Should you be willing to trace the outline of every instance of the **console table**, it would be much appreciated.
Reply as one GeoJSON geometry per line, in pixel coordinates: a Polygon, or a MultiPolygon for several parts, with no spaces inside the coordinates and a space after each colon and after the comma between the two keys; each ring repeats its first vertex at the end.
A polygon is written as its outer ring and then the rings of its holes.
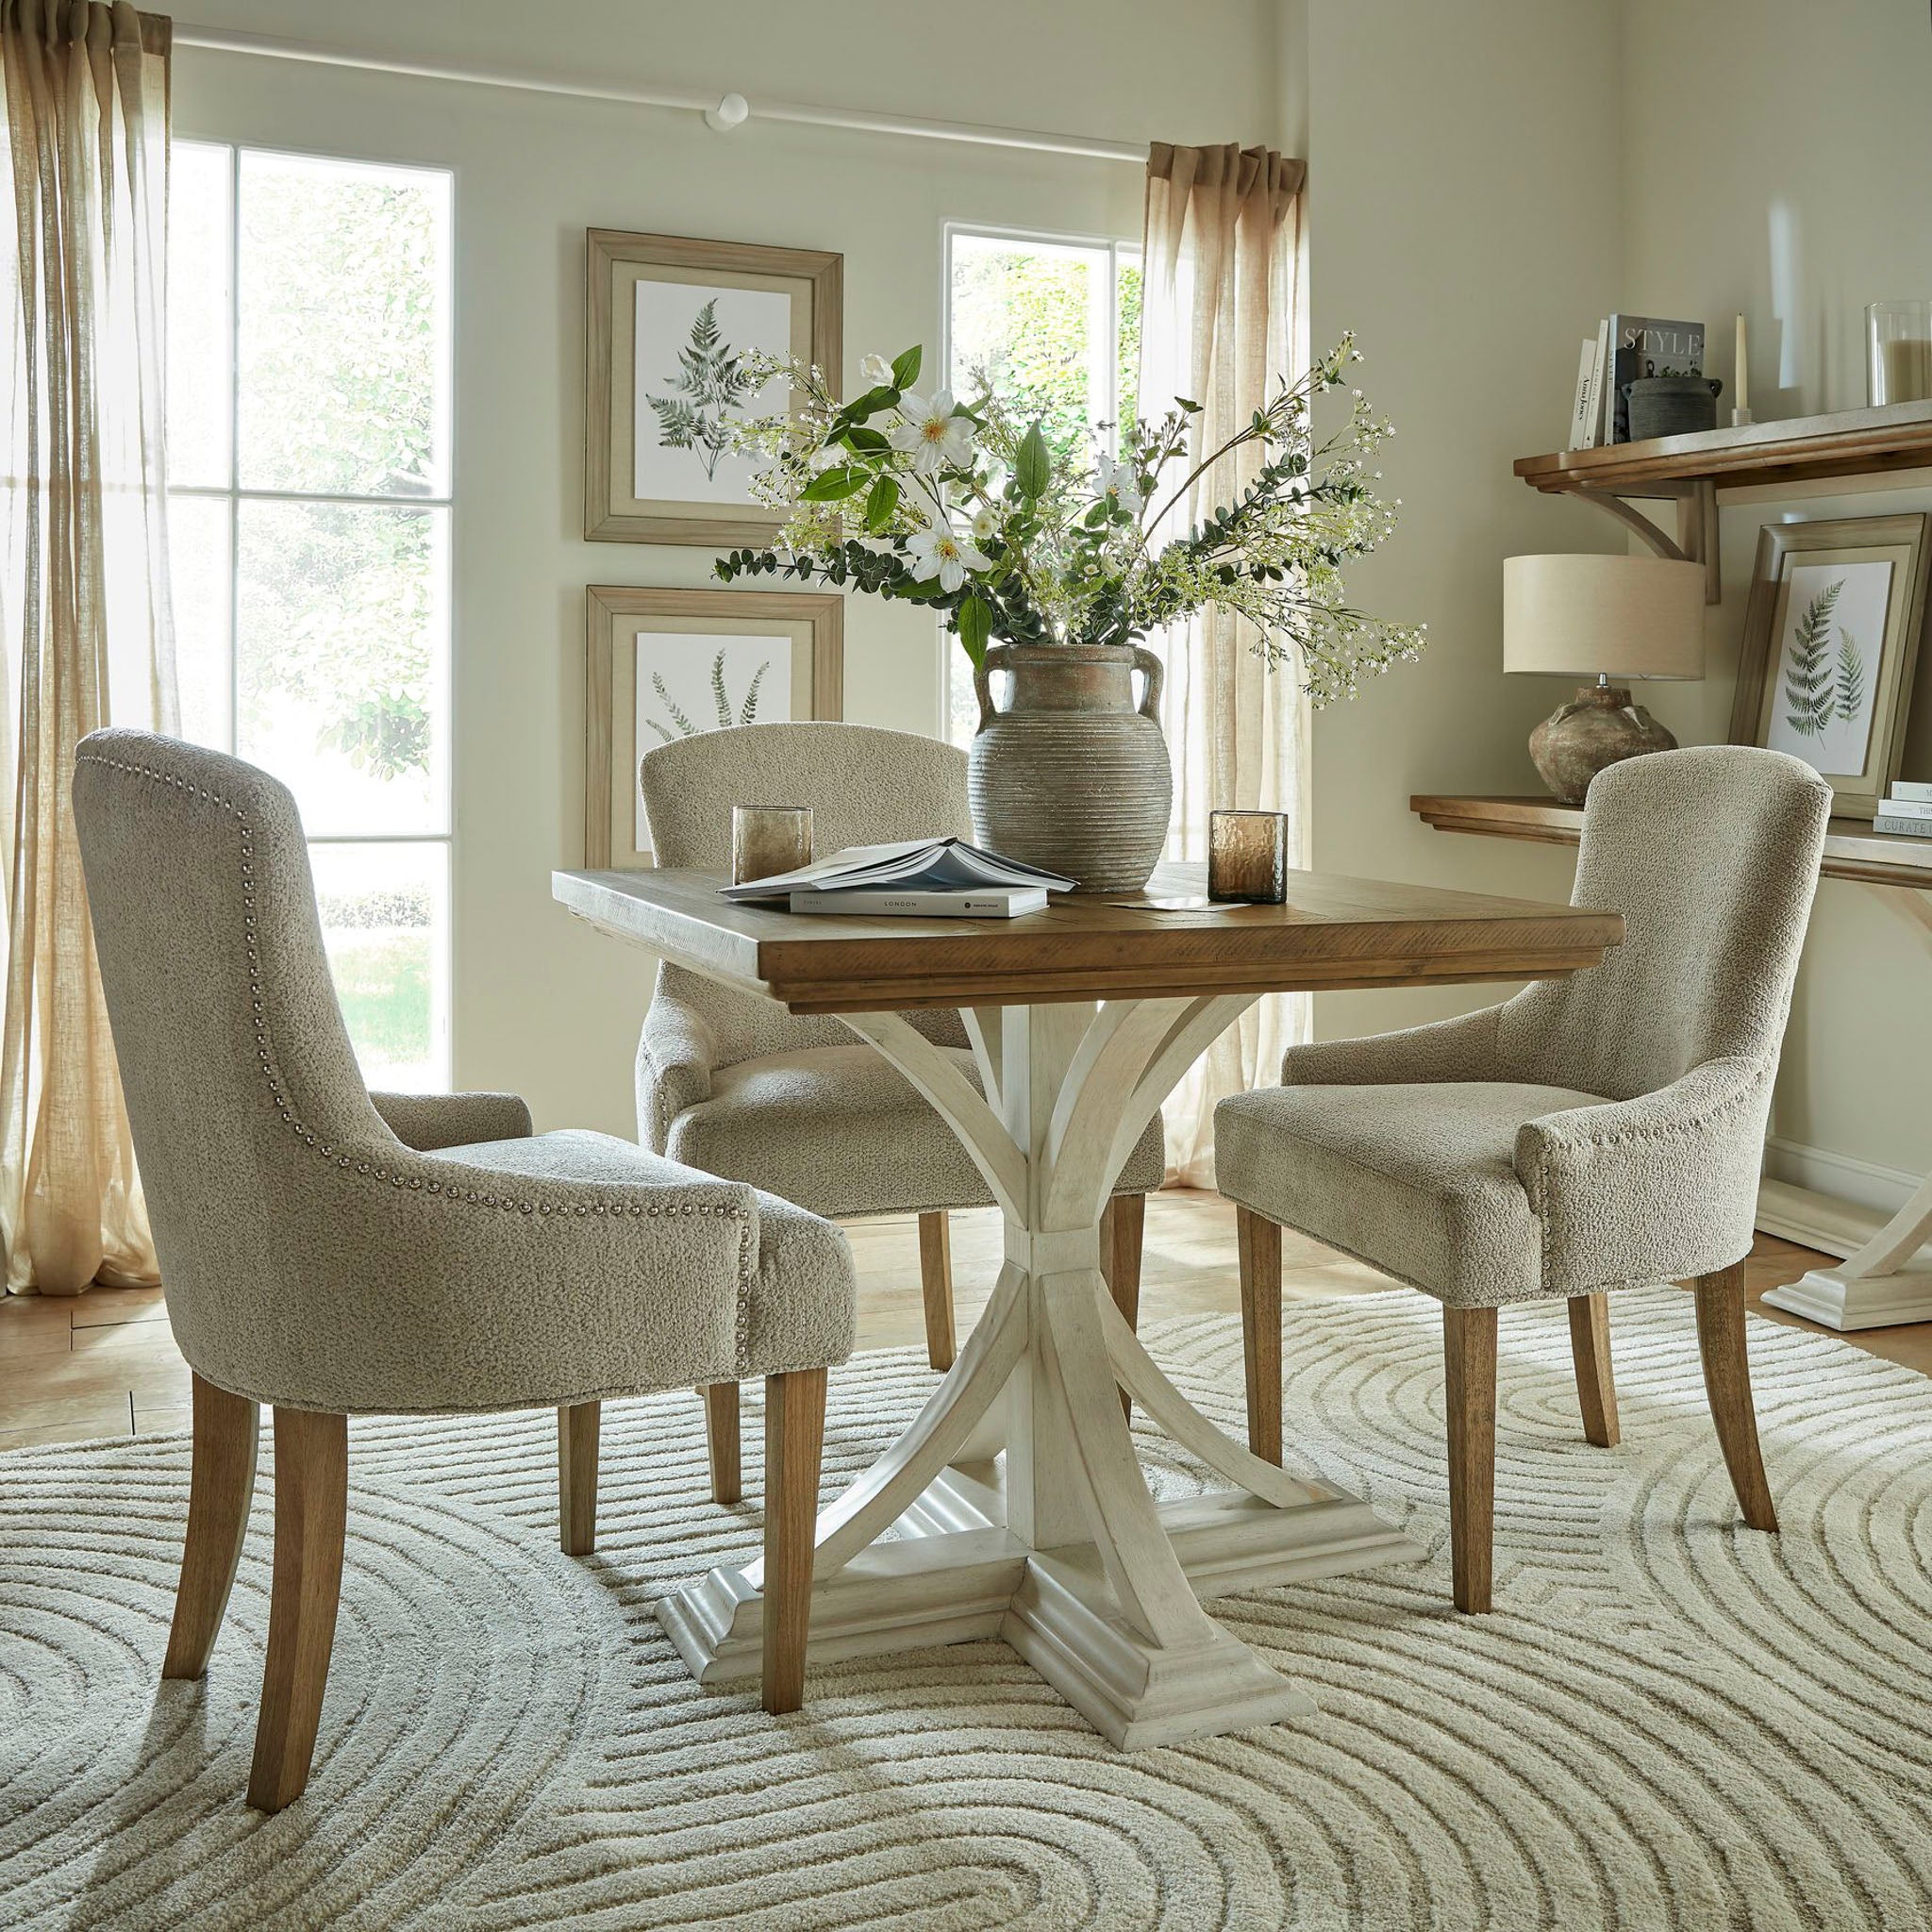
{"type": "MultiPolygon", "coordinates": [[[[1800,1281],[1767,1293],[1768,1304],[1842,1331],[1932,1320],[1932,1176],[1927,1177],[1890,1220],[1789,1184],[1767,1179],[1760,1185],[1759,1228],[1840,1255],[1841,1265],[1810,1271],[1800,1281]]],[[[1932,946],[1932,840],[1877,833],[1863,820],[1831,820],[1821,873],[1879,889],[1882,902],[1908,924],[1921,941],[1932,946]]],[[[1583,809],[1548,797],[1414,795],[1410,808],[1437,830],[1573,845],[1579,841],[1583,809]]]]}

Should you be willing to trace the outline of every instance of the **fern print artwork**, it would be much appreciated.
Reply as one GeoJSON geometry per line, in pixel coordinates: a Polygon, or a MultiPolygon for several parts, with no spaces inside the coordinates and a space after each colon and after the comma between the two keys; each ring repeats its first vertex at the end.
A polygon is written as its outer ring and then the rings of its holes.
{"type": "Polygon", "coordinates": [[[753,373],[754,357],[790,351],[792,322],[792,298],[777,291],[641,279],[636,286],[633,442],[634,492],[637,498],[660,503],[750,504],[751,460],[734,446],[737,423],[758,407],[771,407],[767,374],[753,373]]]}
{"type": "Polygon", "coordinates": [[[643,723],[665,743],[698,734],[701,730],[726,729],[759,722],[758,708],[760,688],[771,666],[769,658],[759,664],[752,675],[741,703],[735,707],[728,696],[725,672],[727,650],[721,647],[712,658],[709,685],[715,708],[715,722],[701,726],[694,723],[673,696],[660,669],[651,672],[651,688],[670,724],[657,715],[641,712],[643,723]]]}
{"type": "Polygon", "coordinates": [[[673,394],[645,396],[646,404],[656,415],[660,446],[696,451],[708,480],[715,480],[718,461],[732,442],[731,418],[762,385],[762,379],[746,369],[744,356],[723,339],[716,318],[715,297],[698,310],[688,343],[678,351],[678,367],[671,376],[673,394]]]}
{"type": "Polygon", "coordinates": [[[1846,779],[1864,773],[1872,743],[1874,694],[1882,686],[1883,655],[1893,568],[1890,560],[1795,563],[1789,570],[1777,649],[1764,708],[1765,744],[1801,758],[1824,775],[1846,779]]]}
{"type": "MultiPolygon", "coordinates": [[[[633,741],[638,758],[659,746],[717,730],[787,722],[810,715],[808,703],[794,709],[794,671],[809,679],[809,649],[784,629],[767,633],[671,632],[639,629],[617,645],[620,653],[628,648],[634,667],[633,741]]],[[[640,792],[635,797],[638,851],[650,849],[640,792]]]]}
{"type": "Polygon", "coordinates": [[[1830,615],[1844,586],[1840,577],[1810,600],[1795,628],[1786,665],[1784,683],[1787,724],[1804,738],[1821,738],[1831,721],[1834,708],[1828,656],[1831,632],[1830,615]]]}

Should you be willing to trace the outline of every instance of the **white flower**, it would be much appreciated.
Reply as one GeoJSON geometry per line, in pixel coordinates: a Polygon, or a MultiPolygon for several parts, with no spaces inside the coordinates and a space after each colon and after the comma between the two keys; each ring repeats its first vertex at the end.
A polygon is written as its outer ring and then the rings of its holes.
{"type": "Polygon", "coordinates": [[[1097,493],[1102,496],[1112,495],[1119,505],[1131,514],[1138,514],[1144,505],[1144,497],[1131,465],[1113,461],[1102,454],[1096,460],[1095,484],[1097,493]]]}
{"type": "Polygon", "coordinates": [[[890,361],[879,354],[868,354],[861,360],[860,373],[867,384],[873,387],[890,387],[892,381],[892,370],[890,361]]]}
{"type": "Polygon", "coordinates": [[[998,534],[998,517],[991,507],[982,506],[971,518],[968,526],[969,534],[975,543],[983,543],[994,540],[998,534]]]}
{"type": "Polygon", "coordinates": [[[908,537],[907,547],[915,578],[921,582],[936,575],[943,591],[949,593],[960,589],[967,571],[990,569],[991,559],[954,531],[949,525],[936,524],[908,537]]]}
{"type": "Polygon", "coordinates": [[[953,415],[954,399],[950,391],[941,389],[928,400],[908,392],[900,405],[904,420],[888,433],[892,447],[912,454],[915,472],[927,475],[943,465],[965,468],[971,457],[974,426],[970,420],[953,415]]]}

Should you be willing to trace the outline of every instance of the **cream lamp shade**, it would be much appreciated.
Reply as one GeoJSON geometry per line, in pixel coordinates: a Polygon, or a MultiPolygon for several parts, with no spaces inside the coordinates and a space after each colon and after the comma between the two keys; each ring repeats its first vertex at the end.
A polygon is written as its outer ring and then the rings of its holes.
{"type": "Polygon", "coordinates": [[[1704,675],[1705,569],[1701,563],[1645,557],[1593,554],[1520,555],[1505,560],[1504,648],[1506,672],[1690,680],[1704,675]]]}

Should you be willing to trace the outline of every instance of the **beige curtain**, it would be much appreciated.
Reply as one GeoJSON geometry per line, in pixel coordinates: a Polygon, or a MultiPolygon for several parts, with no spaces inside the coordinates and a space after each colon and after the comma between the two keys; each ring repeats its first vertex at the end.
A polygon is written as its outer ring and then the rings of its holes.
{"type": "MultiPolygon", "coordinates": [[[[1150,149],[1146,190],[1139,413],[1154,417],[1178,396],[1200,402],[1193,452],[1196,460],[1246,424],[1280,377],[1295,375],[1307,359],[1300,308],[1302,163],[1264,149],[1156,145],[1150,149]]],[[[1210,809],[1264,808],[1288,813],[1296,864],[1307,859],[1307,706],[1291,671],[1269,671],[1253,651],[1253,626],[1211,609],[1157,642],[1168,660],[1164,721],[1174,760],[1176,801],[1170,857],[1204,860],[1210,809]]],[[[1304,994],[1265,999],[1218,1041],[1176,1091],[1166,1109],[1170,1185],[1213,1186],[1212,1111],[1219,1098],[1277,1077],[1282,1049],[1307,1037],[1309,1001],[1304,994]]],[[[1183,530],[1250,481],[1262,455],[1253,448],[1206,473],[1162,525],[1165,535],[1183,530]]]]}
{"type": "Polygon", "coordinates": [[[8,689],[0,697],[0,847],[7,863],[5,1030],[0,1032],[0,1227],[8,1288],[64,1294],[158,1278],[94,956],[71,808],[72,756],[81,736],[110,720],[178,730],[166,564],[163,426],[164,260],[169,132],[169,22],[127,6],[4,0],[0,31],[13,247],[3,254],[10,307],[3,597],[8,689]]]}

